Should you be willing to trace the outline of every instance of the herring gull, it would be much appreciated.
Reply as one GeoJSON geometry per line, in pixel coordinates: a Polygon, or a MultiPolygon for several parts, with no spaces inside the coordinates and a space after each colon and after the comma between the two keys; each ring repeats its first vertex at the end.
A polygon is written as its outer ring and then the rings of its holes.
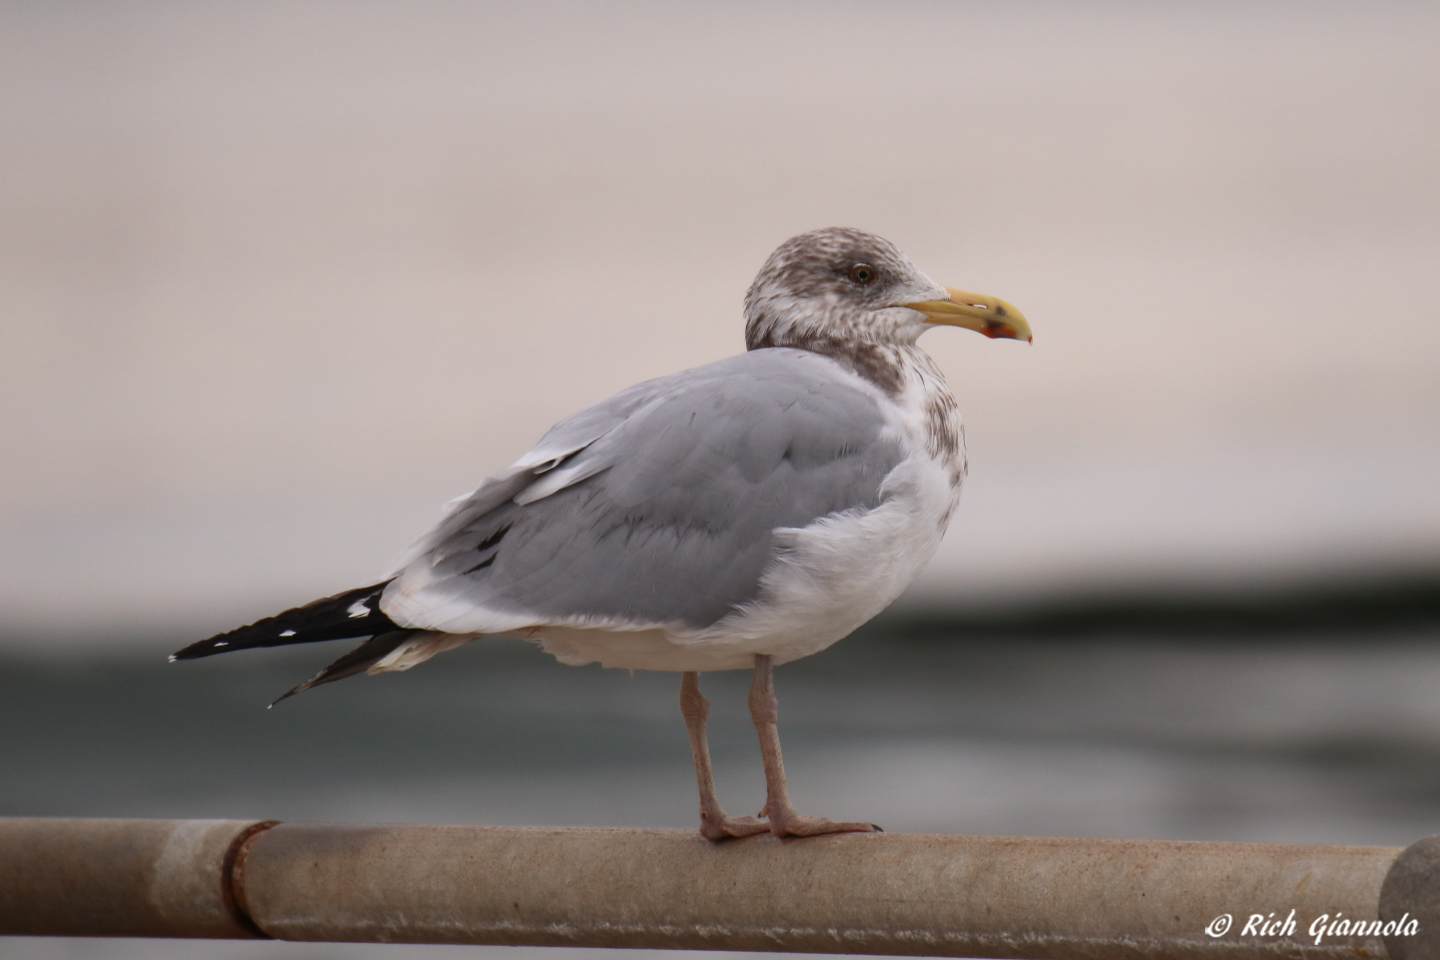
{"type": "Polygon", "coordinates": [[[512,466],[452,503],[440,523],[413,545],[390,577],[189,645],[171,659],[190,659],[241,649],[350,638],[369,638],[285,696],[356,674],[405,670],[479,636],[497,635],[534,641],[564,664],[682,672],[680,704],[690,737],[700,794],[701,833],[712,840],[763,833],[803,836],[879,829],[870,824],[798,815],[788,798],[778,735],[772,667],[825,649],[886,608],[931,558],[956,507],[966,464],[957,404],[937,366],[916,342],[933,325],[963,326],[993,338],[1032,339],[1025,318],[1006,301],[938,286],[887,240],[854,229],[828,228],[792,237],[769,256],[745,297],[746,353],[632,387],[557,424],[512,466]],[[699,672],[753,668],[749,705],[762,750],[768,798],[758,817],[727,817],[717,800],[706,739],[707,702],[698,685],[699,672]]]}

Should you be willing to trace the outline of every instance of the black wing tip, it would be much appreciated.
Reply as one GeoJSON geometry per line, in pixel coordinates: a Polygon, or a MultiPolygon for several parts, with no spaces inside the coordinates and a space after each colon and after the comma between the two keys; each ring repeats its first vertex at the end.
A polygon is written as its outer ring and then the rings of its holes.
{"type": "Polygon", "coordinates": [[[227,652],[229,646],[223,642],[217,642],[215,637],[191,644],[171,654],[168,659],[170,663],[183,660],[190,660],[227,652]]]}
{"type": "Polygon", "coordinates": [[[397,630],[368,639],[307,680],[283,694],[269,705],[269,709],[295,695],[321,685],[350,677],[365,671],[407,640],[415,631],[397,630]]]}
{"type": "Polygon", "coordinates": [[[287,699],[309,688],[313,685],[309,680],[291,689],[283,694],[267,705],[267,710],[272,709],[277,705],[287,699]]]}
{"type": "Polygon", "coordinates": [[[256,622],[191,644],[171,655],[170,660],[190,660],[238,650],[373,636],[394,630],[397,626],[372,602],[390,581],[386,581],[317,600],[256,622]],[[357,602],[365,606],[366,614],[360,617],[352,609],[357,602]]]}

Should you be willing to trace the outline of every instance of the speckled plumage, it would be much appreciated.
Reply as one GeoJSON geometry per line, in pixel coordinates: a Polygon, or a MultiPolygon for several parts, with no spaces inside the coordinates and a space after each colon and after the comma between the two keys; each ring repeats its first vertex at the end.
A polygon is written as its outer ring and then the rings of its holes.
{"type": "Polygon", "coordinates": [[[746,342],[748,350],[785,346],[808,350],[828,357],[875,385],[894,401],[912,387],[925,394],[928,447],[932,455],[950,462],[957,486],[965,472],[962,431],[956,403],[939,369],[915,343],[926,328],[923,318],[896,305],[947,294],[889,241],[852,228],[827,228],[790,238],[771,254],[750,287],[745,300],[746,342]],[[856,263],[869,264],[878,274],[876,281],[862,287],[848,276],[856,263]]]}

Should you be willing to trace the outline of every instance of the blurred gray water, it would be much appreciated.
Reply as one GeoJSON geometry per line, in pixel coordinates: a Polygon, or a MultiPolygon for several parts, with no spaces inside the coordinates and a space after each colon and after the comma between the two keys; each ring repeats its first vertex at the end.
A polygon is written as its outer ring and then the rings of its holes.
{"type": "MultiPolygon", "coordinates": [[[[897,639],[882,623],[820,655],[777,671],[786,761],[797,807],[823,816],[876,820],[889,830],[1404,845],[1440,829],[1440,645],[1434,631],[1284,637],[1201,636],[1179,641],[1114,634],[1050,639],[897,639]]],[[[8,656],[0,673],[0,712],[8,735],[0,743],[0,815],[210,817],[513,824],[691,826],[695,816],[693,775],[673,675],[563,667],[520,642],[482,641],[404,674],[343,681],[265,710],[265,704],[337,653],[333,644],[167,664],[171,640],[125,645],[144,654],[56,658],[8,656]]],[[[0,942],[3,957],[307,958],[498,955],[506,949],[18,939],[0,942]]],[[[744,708],[745,673],[702,677],[713,705],[712,740],[722,797],[731,812],[754,812],[764,799],[758,752],[744,708]]]]}

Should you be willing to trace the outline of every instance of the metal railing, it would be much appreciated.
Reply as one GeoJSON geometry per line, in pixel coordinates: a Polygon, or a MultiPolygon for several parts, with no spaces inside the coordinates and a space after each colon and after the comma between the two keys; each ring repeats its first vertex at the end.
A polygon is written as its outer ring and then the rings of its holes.
{"type": "Polygon", "coordinates": [[[1030,958],[1307,958],[1426,960],[1440,953],[1440,837],[1405,848],[860,833],[781,842],[769,836],[712,844],[690,831],[285,823],[241,821],[0,819],[0,935],[270,938],[285,940],[588,946],[1030,958]]]}

